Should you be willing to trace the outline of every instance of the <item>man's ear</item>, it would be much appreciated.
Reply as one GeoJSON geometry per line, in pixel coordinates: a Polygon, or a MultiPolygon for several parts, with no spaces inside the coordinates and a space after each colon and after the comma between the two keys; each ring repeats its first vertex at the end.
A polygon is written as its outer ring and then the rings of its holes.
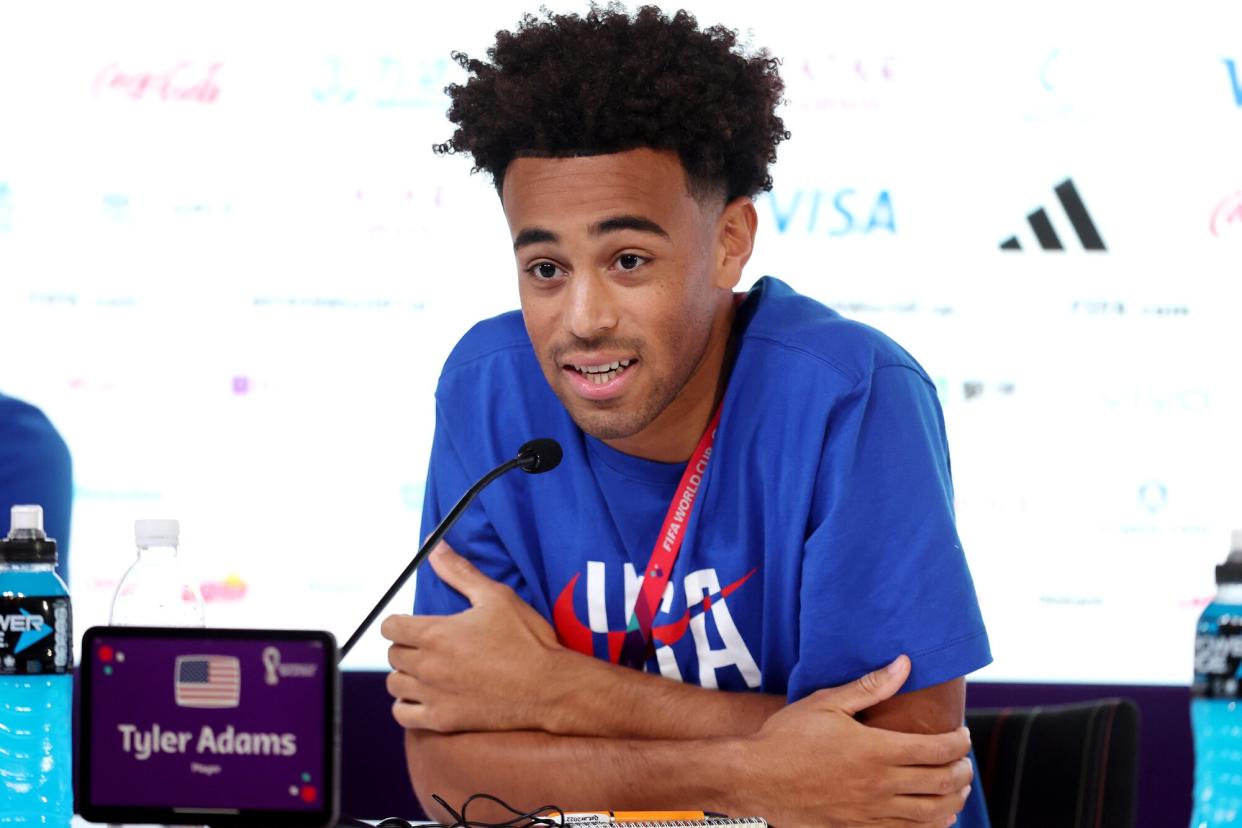
{"type": "Polygon", "coordinates": [[[743,270],[751,255],[757,230],[757,213],[752,200],[749,196],[739,196],[725,206],[716,223],[716,237],[714,247],[715,283],[717,287],[731,290],[740,282],[743,270]]]}

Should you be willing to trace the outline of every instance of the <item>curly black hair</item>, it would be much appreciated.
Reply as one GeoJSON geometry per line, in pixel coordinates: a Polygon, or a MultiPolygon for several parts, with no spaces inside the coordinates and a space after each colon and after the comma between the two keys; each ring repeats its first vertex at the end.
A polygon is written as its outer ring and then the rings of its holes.
{"type": "Polygon", "coordinates": [[[784,90],[776,59],[763,49],[748,57],[737,51],[737,33],[718,25],[700,31],[695,17],[681,9],[671,19],[654,6],[642,6],[632,16],[616,3],[601,8],[593,1],[586,16],[542,11],[546,20],[526,13],[515,32],[500,30],[484,62],[455,51],[452,57],[472,75],[466,82],[445,88],[452,102],[447,116],[458,126],[451,139],[432,148],[439,154],[472,153],[476,172],[487,170],[500,192],[506,166],[518,156],[557,157],[614,153],[641,147],[676,151],[686,171],[691,194],[699,198],[723,193],[727,200],[772,189],[768,166],[776,160],[776,146],[789,136],[775,110],[784,90]]]}

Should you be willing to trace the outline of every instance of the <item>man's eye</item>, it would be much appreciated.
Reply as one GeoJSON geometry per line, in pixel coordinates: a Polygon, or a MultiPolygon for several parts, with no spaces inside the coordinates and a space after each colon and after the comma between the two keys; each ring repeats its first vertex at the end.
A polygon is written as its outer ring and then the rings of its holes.
{"type": "Polygon", "coordinates": [[[618,263],[622,270],[635,270],[645,261],[642,257],[635,254],[624,254],[618,258],[618,263]]]}
{"type": "Polygon", "coordinates": [[[558,269],[557,266],[549,262],[541,262],[530,268],[530,272],[537,277],[544,279],[551,279],[556,277],[558,269]]]}

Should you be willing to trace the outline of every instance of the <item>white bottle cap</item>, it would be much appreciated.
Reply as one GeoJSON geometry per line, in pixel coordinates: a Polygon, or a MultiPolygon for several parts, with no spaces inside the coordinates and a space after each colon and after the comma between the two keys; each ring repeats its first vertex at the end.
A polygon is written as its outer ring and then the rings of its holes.
{"type": "Polygon", "coordinates": [[[160,519],[140,519],[135,521],[135,537],[137,545],[142,547],[161,546],[177,546],[179,541],[179,524],[178,520],[160,519]]]}
{"type": "Polygon", "coordinates": [[[38,505],[14,505],[11,510],[11,531],[15,532],[23,530],[43,533],[43,508],[38,505]]]}
{"type": "Polygon", "coordinates": [[[1231,551],[1235,551],[1242,552],[1242,529],[1234,529],[1231,534],[1231,543],[1230,547],[1231,551]]]}

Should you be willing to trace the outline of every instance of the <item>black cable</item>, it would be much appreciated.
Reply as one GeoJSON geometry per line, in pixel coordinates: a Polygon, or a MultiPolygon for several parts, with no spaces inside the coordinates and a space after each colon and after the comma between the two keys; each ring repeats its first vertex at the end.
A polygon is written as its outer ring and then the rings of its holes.
{"type": "Polygon", "coordinates": [[[459,815],[452,811],[444,800],[433,794],[433,798],[457,820],[457,825],[448,828],[527,828],[531,826],[564,826],[564,812],[556,806],[546,805],[528,812],[521,812],[497,797],[483,793],[476,793],[466,800],[459,815]],[[469,821],[466,814],[469,804],[480,799],[492,802],[514,814],[513,818],[503,822],[493,823],[469,821]],[[555,820],[542,815],[553,811],[558,816],[555,820]]]}
{"type": "MultiPolygon", "coordinates": [[[[556,806],[546,805],[528,812],[519,811],[497,797],[481,792],[469,797],[462,805],[460,813],[452,808],[442,797],[433,794],[433,798],[453,819],[452,824],[432,823],[419,828],[534,828],[538,826],[562,828],[564,824],[564,811],[556,806]],[[496,804],[513,814],[513,818],[503,822],[470,821],[467,816],[469,804],[481,799],[496,804]]],[[[347,815],[340,815],[337,824],[338,828],[415,828],[408,820],[392,817],[380,821],[377,826],[347,815]]]]}
{"type": "MultiPolygon", "coordinates": [[[[563,828],[565,812],[557,806],[546,805],[528,812],[521,812],[497,797],[483,793],[475,793],[464,802],[459,813],[455,810],[439,795],[433,794],[433,798],[453,819],[452,824],[432,823],[422,825],[417,828],[534,828],[538,826],[563,828]],[[480,799],[495,803],[515,816],[509,820],[502,822],[470,821],[467,816],[468,805],[480,799]]],[[[376,825],[342,814],[337,823],[338,828],[415,828],[409,820],[393,817],[384,819],[376,825]]],[[[713,812],[703,812],[706,819],[728,819],[725,814],[713,812]]]]}

